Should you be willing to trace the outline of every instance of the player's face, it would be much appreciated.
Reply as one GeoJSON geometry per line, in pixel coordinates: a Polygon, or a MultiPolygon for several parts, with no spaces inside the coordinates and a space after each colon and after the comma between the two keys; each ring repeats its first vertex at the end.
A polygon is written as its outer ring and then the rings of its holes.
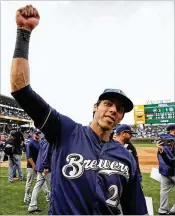
{"type": "Polygon", "coordinates": [[[171,135],[175,136],[175,130],[171,130],[170,133],[171,135]]]}
{"type": "Polygon", "coordinates": [[[99,127],[106,131],[110,130],[117,124],[122,120],[124,112],[124,109],[120,102],[116,101],[106,100],[102,100],[96,109],[95,114],[95,119],[99,127]]]}
{"type": "Polygon", "coordinates": [[[1,140],[4,141],[5,140],[5,136],[1,136],[1,140]]]}
{"type": "Polygon", "coordinates": [[[37,140],[41,139],[40,138],[40,134],[34,134],[34,138],[37,140]]]}
{"type": "Polygon", "coordinates": [[[30,137],[30,133],[26,133],[27,138],[29,135],[30,137]]]}
{"type": "Polygon", "coordinates": [[[132,134],[127,132],[123,132],[123,136],[124,140],[125,143],[129,142],[132,137],[132,134]]]}

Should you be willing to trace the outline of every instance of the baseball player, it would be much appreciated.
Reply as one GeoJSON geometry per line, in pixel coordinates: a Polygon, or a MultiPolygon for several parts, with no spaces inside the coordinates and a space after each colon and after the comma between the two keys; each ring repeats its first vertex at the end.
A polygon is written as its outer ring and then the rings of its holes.
{"type": "Polygon", "coordinates": [[[133,144],[129,141],[131,140],[133,134],[137,134],[138,133],[134,132],[130,126],[125,124],[122,124],[118,126],[114,129],[114,134],[113,138],[116,142],[117,141],[123,145],[133,156],[136,162],[137,166],[137,168],[139,175],[140,182],[142,182],[142,177],[139,164],[138,156],[137,151],[133,144]]]}
{"type": "MultiPolygon", "coordinates": [[[[37,206],[37,200],[38,194],[40,190],[44,184],[45,183],[50,186],[50,181],[51,175],[50,177],[51,165],[52,149],[51,147],[48,143],[45,138],[42,138],[40,145],[40,148],[37,159],[35,169],[37,172],[37,180],[33,190],[32,193],[31,201],[28,208],[29,213],[36,212],[42,212],[42,209],[39,209],[37,206]]],[[[46,201],[50,201],[50,191],[48,191],[46,195],[46,201]]]]}
{"type": "Polygon", "coordinates": [[[126,214],[143,215],[148,213],[144,196],[140,185],[135,161],[131,154],[122,146],[113,140],[109,140],[112,128],[124,117],[125,113],[130,112],[133,108],[133,103],[120,89],[107,89],[98,97],[94,118],[90,126],[83,126],[77,123],[68,117],[61,114],[54,109],[48,104],[32,89],[29,79],[29,64],[28,59],[29,43],[32,30],[38,25],[40,17],[38,11],[30,5],[18,10],[16,16],[17,28],[18,26],[16,43],[11,70],[11,93],[21,106],[34,121],[36,127],[40,129],[44,133],[47,140],[53,148],[51,180],[51,199],[49,211],[49,215],[71,214],[82,215],[95,215],[104,214],[108,215],[113,214],[117,215],[122,213],[126,214]]]}
{"type": "MultiPolygon", "coordinates": [[[[21,131],[19,129],[18,132],[17,130],[15,134],[16,138],[16,139],[20,140],[21,145],[21,149],[23,152],[23,150],[25,146],[24,137],[21,131]]],[[[13,170],[13,178],[18,178],[17,175],[16,171],[17,169],[16,163],[15,165],[14,163],[13,170]]],[[[22,152],[20,153],[22,154],[22,152]]],[[[24,178],[23,179],[24,181],[24,178]]]]}
{"type": "Polygon", "coordinates": [[[27,144],[31,141],[30,140],[32,137],[30,133],[30,130],[27,130],[25,133],[25,144],[23,148],[23,152],[26,152],[26,148],[27,144]]]}
{"type": "Polygon", "coordinates": [[[0,163],[3,163],[5,154],[4,152],[5,148],[5,137],[6,136],[2,135],[0,137],[0,163]]]}
{"type": "Polygon", "coordinates": [[[11,183],[13,182],[14,169],[17,169],[18,171],[19,178],[21,181],[24,180],[24,176],[22,171],[21,164],[22,146],[21,148],[22,141],[18,134],[15,130],[12,130],[8,139],[6,139],[5,153],[8,155],[9,163],[9,173],[8,182],[11,183]]]}
{"type": "MultiPolygon", "coordinates": [[[[41,131],[37,129],[35,129],[32,137],[27,145],[26,151],[27,159],[27,176],[25,189],[24,202],[24,203],[28,204],[30,203],[31,195],[30,190],[31,186],[33,183],[35,171],[35,167],[38,155],[38,154],[40,147],[40,141],[39,143],[41,131]]],[[[43,185],[43,189],[47,197],[48,191],[49,191],[47,186],[46,183],[43,185]]]]}
{"type": "Polygon", "coordinates": [[[175,202],[171,209],[169,209],[168,198],[170,192],[175,186],[175,143],[175,124],[172,124],[167,126],[167,134],[165,135],[161,135],[161,141],[159,141],[157,145],[158,149],[159,172],[161,174],[160,193],[160,205],[158,211],[160,216],[161,215],[175,215],[175,202]],[[166,144],[166,140],[174,140],[172,143],[166,144]]]}

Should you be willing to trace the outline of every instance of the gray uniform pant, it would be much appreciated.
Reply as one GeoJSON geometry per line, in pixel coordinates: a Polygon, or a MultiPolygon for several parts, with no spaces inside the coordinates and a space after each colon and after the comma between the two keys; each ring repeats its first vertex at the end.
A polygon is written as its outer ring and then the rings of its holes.
{"type": "Polygon", "coordinates": [[[4,161],[4,157],[5,155],[4,151],[0,151],[0,162],[3,162],[4,161]]]}
{"type": "MultiPolygon", "coordinates": [[[[37,173],[37,180],[32,193],[31,201],[29,205],[28,210],[29,211],[37,209],[37,200],[39,192],[42,186],[45,184],[47,185],[47,183],[50,187],[51,176],[49,172],[47,175],[42,174],[44,173],[38,172],[37,173]]],[[[48,193],[49,197],[46,196],[46,200],[49,201],[50,201],[50,191],[48,191],[48,193]]]]}
{"type": "Polygon", "coordinates": [[[174,204],[172,208],[170,210],[169,208],[168,197],[170,192],[173,188],[174,186],[175,188],[175,176],[166,177],[166,176],[161,175],[160,192],[160,206],[158,210],[159,213],[165,213],[171,211],[171,212],[175,212],[175,202],[174,200],[174,204]]]}
{"type": "MultiPolygon", "coordinates": [[[[34,178],[35,174],[35,171],[31,168],[27,168],[27,177],[25,189],[24,202],[30,202],[31,195],[30,190],[31,186],[33,183],[34,178]]],[[[46,183],[45,182],[42,186],[42,188],[45,194],[47,195],[49,191],[46,183]]]]}

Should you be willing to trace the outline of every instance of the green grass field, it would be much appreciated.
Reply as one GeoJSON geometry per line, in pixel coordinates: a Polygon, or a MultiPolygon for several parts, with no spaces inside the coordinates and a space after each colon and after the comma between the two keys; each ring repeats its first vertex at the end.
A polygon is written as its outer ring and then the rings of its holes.
{"type": "MultiPolygon", "coordinates": [[[[26,215],[28,214],[28,210],[27,212],[28,207],[23,201],[24,197],[25,181],[22,181],[16,180],[12,183],[8,183],[8,168],[4,168],[0,167],[0,215],[26,215]]],[[[49,204],[50,203],[46,202],[44,192],[42,191],[40,191],[38,198],[38,206],[43,209],[42,215],[46,215],[48,214],[48,210],[49,204]]],[[[26,169],[23,169],[23,172],[26,177],[26,169]]]]}
{"type": "MultiPolygon", "coordinates": [[[[7,183],[8,172],[8,168],[0,168],[0,215],[28,215],[27,209],[28,207],[23,202],[25,183],[25,181],[20,182],[22,181],[17,180],[12,183],[7,183]]],[[[157,210],[159,206],[159,183],[149,177],[149,174],[143,174],[143,188],[145,196],[153,197],[154,213],[157,214],[157,210]]],[[[43,212],[39,214],[42,215],[47,215],[48,213],[48,209],[49,205],[50,204],[45,201],[45,197],[43,192],[42,190],[39,194],[38,199],[38,207],[43,209],[43,212]]],[[[175,192],[175,190],[173,190],[170,195],[170,202],[169,200],[170,205],[173,205],[173,200],[175,192]]],[[[23,168],[24,174],[26,169],[24,169],[23,168]]]]}

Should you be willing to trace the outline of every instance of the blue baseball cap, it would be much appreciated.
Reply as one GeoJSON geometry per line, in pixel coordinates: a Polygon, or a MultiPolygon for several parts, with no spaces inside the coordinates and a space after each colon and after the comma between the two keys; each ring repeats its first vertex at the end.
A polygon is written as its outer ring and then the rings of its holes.
{"type": "Polygon", "coordinates": [[[132,110],[134,106],[132,101],[128,98],[124,92],[119,89],[105,89],[103,93],[99,96],[99,100],[101,100],[110,99],[111,97],[116,99],[123,104],[124,108],[124,112],[126,113],[131,111],[132,110]]]}
{"type": "Polygon", "coordinates": [[[175,130],[175,124],[171,124],[166,127],[167,132],[169,132],[171,130],[175,130]]]}
{"type": "Polygon", "coordinates": [[[117,135],[118,134],[122,132],[126,132],[132,134],[136,134],[138,133],[134,132],[130,126],[126,124],[123,124],[118,126],[114,129],[114,131],[117,135]]]}
{"type": "Polygon", "coordinates": [[[30,130],[27,130],[26,133],[30,133],[30,130]]]}
{"type": "Polygon", "coordinates": [[[33,133],[36,134],[41,134],[41,131],[39,129],[35,129],[33,133]]]}

